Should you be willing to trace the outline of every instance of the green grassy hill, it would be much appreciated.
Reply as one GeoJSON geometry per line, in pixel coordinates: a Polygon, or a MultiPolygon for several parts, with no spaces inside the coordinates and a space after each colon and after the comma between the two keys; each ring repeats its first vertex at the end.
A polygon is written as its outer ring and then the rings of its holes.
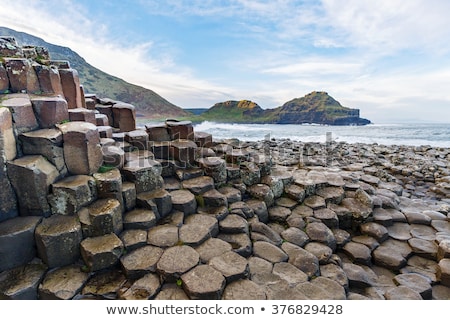
{"type": "Polygon", "coordinates": [[[229,101],[216,104],[208,110],[192,119],[198,121],[234,122],[247,123],[263,123],[286,124],[294,124],[311,123],[333,125],[365,125],[370,123],[370,121],[359,117],[359,109],[353,109],[344,107],[337,101],[325,92],[313,92],[303,97],[294,99],[287,102],[278,108],[265,110],[255,103],[247,100],[237,101],[229,101]]]}
{"type": "Polygon", "coordinates": [[[369,120],[360,118],[359,109],[353,109],[342,106],[341,104],[325,92],[312,92],[301,98],[297,98],[287,102],[277,109],[274,115],[276,123],[288,123],[292,124],[311,123],[334,125],[346,125],[350,124],[361,125],[370,124],[369,120]]]}
{"type": "Polygon", "coordinates": [[[264,110],[260,106],[255,103],[251,101],[245,100],[239,101],[228,101],[216,104],[205,112],[197,117],[202,120],[216,121],[220,122],[222,120],[226,122],[251,122],[258,118],[263,114],[264,110]]]}
{"type": "Polygon", "coordinates": [[[80,81],[84,88],[86,93],[95,93],[100,97],[109,98],[133,104],[136,108],[138,114],[151,118],[180,117],[188,116],[192,114],[177,106],[171,103],[153,91],[127,82],[121,79],[108,74],[96,68],[89,64],[80,56],[75,52],[69,48],[55,45],[47,42],[42,39],[26,33],[20,32],[4,27],[0,27],[0,35],[16,37],[17,42],[21,45],[34,45],[46,47],[49,51],[51,58],[55,60],[68,60],[73,68],[79,72],[80,81]]]}

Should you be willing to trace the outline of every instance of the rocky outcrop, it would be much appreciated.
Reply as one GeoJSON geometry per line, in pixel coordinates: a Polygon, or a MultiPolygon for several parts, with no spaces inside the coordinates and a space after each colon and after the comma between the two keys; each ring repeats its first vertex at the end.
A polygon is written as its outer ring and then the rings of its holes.
{"type": "Polygon", "coordinates": [[[311,123],[331,125],[365,125],[370,123],[370,121],[366,119],[360,118],[360,114],[359,109],[352,109],[344,107],[337,101],[330,96],[325,92],[313,92],[301,98],[294,99],[285,103],[283,106],[271,113],[274,118],[274,123],[285,124],[294,124],[311,123]]]}
{"type": "Polygon", "coordinates": [[[201,114],[202,119],[220,122],[242,122],[246,123],[259,122],[259,118],[264,115],[264,110],[257,104],[251,101],[247,100],[235,101],[231,100],[225,102],[217,103],[213,106],[201,114]]]}
{"type": "MultiPolygon", "coordinates": [[[[20,32],[4,27],[0,27],[0,35],[7,35],[0,40],[0,57],[19,57],[34,58],[40,61],[49,60],[50,56],[54,59],[51,65],[33,64],[40,86],[40,92],[47,94],[62,94],[60,75],[58,69],[62,68],[76,70],[80,82],[83,86],[85,92],[93,93],[119,101],[127,102],[135,106],[138,115],[144,115],[149,118],[162,119],[169,117],[183,117],[190,116],[190,113],[166,100],[155,92],[146,88],[132,84],[104,72],[87,63],[83,58],[69,48],[52,44],[30,34],[20,32]]],[[[3,64],[0,64],[0,94],[9,90],[8,79],[3,76],[5,72],[3,64]]],[[[84,103],[83,99],[78,99],[75,94],[75,103],[84,103]]],[[[75,76],[68,74],[69,78],[75,76]]]]}
{"type": "MultiPolygon", "coordinates": [[[[0,203],[0,299],[322,299],[450,299],[450,166],[450,149],[442,148],[332,143],[328,145],[287,140],[271,140],[248,142],[235,140],[216,141],[205,133],[195,132],[191,123],[172,120],[159,124],[133,128],[133,109],[124,103],[90,96],[83,103],[104,116],[100,125],[87,121],[39,124],[37,128],[14,121],[9,107],[0,108],[1,158],[3,168],[2,185],[9,186],[12,198],[0,203]],[[105,127],[106,118],[113,134],[108,138],[100,138],[99,127],[105,127]],[[112,110],[119,103],[120,112],[112,110]]],[[[89,109],[78,106],[80,114],[89,109]]]]}
{"type": "Polygon", "coordinates": [[[360,113],[359,109],[351,109],[343,106],[325,92],[312,92],[301,98],[297,98],[287,102],[281,106],[273,109],[263,109],[255,103],[247,100],[239,101],[229,101],[215,104],[215,105],[201,114],[198,119],[219,122],[261,123],[288,124],[301,124],[308,123],[330,125],[366,125],[372,123],[368,120],[360,117],[360,113]]]}

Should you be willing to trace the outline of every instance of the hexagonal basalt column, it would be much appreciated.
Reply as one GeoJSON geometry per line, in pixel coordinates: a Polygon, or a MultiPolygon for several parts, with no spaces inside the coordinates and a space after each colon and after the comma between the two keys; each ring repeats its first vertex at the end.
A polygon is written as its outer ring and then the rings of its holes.
{"type": "Polygon", "coordinates": [[[250,154],[248,151],[241,149],[231,149],[231,150],[226,151],[225,158],[228,163],[237,164],[239,165],[240,163],[251,160],[250,159],[250,154]]]}
{"type": "Polygon", "coordinates": [[[196,131],[194,134],[194,140],[198,147],[202,147],[206,148],[212,146],[212,135],[208,133],[204,132],[200,132],[196,131]]]}
{"type": "Polygon", "coordinates": [[[49,271],[45,276],[39,287],[39,298],[42,300],[71,300],[76,294],[80,292],[82,288],[86,283],[90,275],[87,273],[82,271],[79,265],[69,265],[49,271]]]}
{"type": "Polygon", "coordinates": [[[181,246],[174,246],[166,249],[159,260],[157,264],[157,269],[158,273],[162,275],[162,277],[168,281],[175,281],[183,274],[199,264],[200,258],[199,254],[190,246],[183,245],[181,246]]]}
{"type": "Polygon", "coordinates": [[[33,97],[31,100],[33,107],[33,109],[40,127],[41,128],[52,128],[57,124],[69,120],[68,107],[67,101],[60,97],[33,97]]]}
{"type": "Polygon", "coordinates": [[[19,138],[22,144],[22,150],[25,155],[34,155],[39,154],[43,156],[56,167],[59,172],[63,175],[65,174],[67,170],[64,159],[63,146],[62,134],[60,130],[54,129],[42,129],[24,133],[19,136],[19,138]]]}
{"type": "Polygon", "coordinates": [[[98,171],[103,162],[103,156],[100,145],[100,137],[96,126],[90,123],[80,122],[69,122],[58,126],[63,133],[64,145],[64,155],[68,171],[72,174],[92,174],[98,171]]]}
{"type": "Polygon", "coordinates": [[[36,227],[41,220],[41,217],[17,217],[15,218],[6,220],[0,224],[0,272],[9,269],[23,265],[32,260],[35,256],[36,251],[34,234],[36,227]]]}
{"type": "Polygon", "coordinates": [[[113,126],[114,126],[114,122],[112,106],[111,104],[104,105],[102,104],[96,104],[95,108],[99,113],[99,114],[107,117],[108,121],[108,125],[113,126]]]}
{"type": "Polygon", "coordinates": [[[172,204],[174,209],[182,212],[186,215],[194,214],[196,212],[197,208],[197,202],[194,195],[188,190],[175,190],[170,193],[171,194],[172,204]]]}
{"type": "Polygon", "coordinates": [[[181,186],[185,189],[189,190],[191,192],[195,195],[200,195],[210,190],[214,189],[214,181],[211,177],[207,176],[203,176],[199,177],[183,181],[181,186]]]}
{"type": "Polygon", "coordinates": [[[438,265],[439,269],[438,270],[437,275],[440,280],[442,285],[449,287],[450,287],[450,259],[445,258],[440,260],[438,265]]]}
{"type": "Polygon", "coordinates": [[[259,167],[255,164],[251,162],[244,162],[241,166],[241,176],[242,180],[245,185],[250,186],[259,183],[261,178],[261,175],[259,167]]]}
{"type": "Polygon", "coordinates": [[[212,237],[216,237],[219,232],[218,220],[215,217],[208,214],[194,214],[187,217],[184,224],[181,227],[179,231],[179,237],[181,242],[188,245],[197,246],[204,242],[208,239],[212,237]]]}
{"type": "Polygon", "coordinates": [[[11,112],[6,108],[0,108],[0,190],[3,190],[0,194],[0,221],[2,221],[17,216],[17,208],[16,197],[7,175],[5,161],[12,160],[16,157],[17,152],[16,141],[13,130],[11,112]]]}
{"type": "Polygon", "coordinates": [[[93,176],[96,182],[97,188],[97,193],[99,198],[113,198],[118,200],[122,203],[123,202],[122,195],[122,179],[120,171],[116,168],[103,173],[95,173],[93,176]]]}
{"type": "Polygon", "coordinates": [[[264,201],[267,207],[271,207],[274,203],[274,195],[272,190],[268,185],[264,184],[254,184],[248,188],[248,191],[251,196],[256,199],[264,201]]]}
{"type": "Polygon", "coordinates": [[[86,93],[84,94],[85,100],[85,104],[87,109],[91,110],[95,110],[95,107],[97,102],[97,98],[95,94],[90,93],[86,93]]]}
{"type": "Polygon", "coordinates": [[[183,168],[186,168],[195,164],[196,154],[197,145],[193,141],[189,140],[173,140],[170,145],[170,156],[174,159],[180,162],[180,166],[183,168]]]}
{"type": "Polygon", "coordinates": [[[161,256],[164,251],[162,248],[157,247],[149,245],[144,246],[131,252],[121,258],[120,261],[123,269],[128,278],[132,279],[136,279],[143,276],[148,273],[156,271],[156,265],[161,256]]]}
{"type": "Polygon", "coordinates": [[[103,159],[103,163],[106,165],[114,167],[121,169],[123,167],[125,160],[125,153],[122,148],[115,146],[104,146],[102,147],[103,159]]]}
{"type": "Polygon", "coordinates": [[[49,268],[58,267],[74,263],[79,259],[80,255],[79,245],[82,240],[82,232],[80,223],[75,216],[68,216],[55,215],[43,220],[37,227],[35,233],[36,243],[39,257],[46,263],[49,268]]]}
{"type": "Polygon", "coordinates": [[[120,102],[113,105],[112,109],[113,115],[113,126],[117,128],[122,132],[128,132],[136,129],[136,114],[135,107],[130,104],[120,102]]]}
{"type": "Polygon", "coordinates": [[[150,139],[148,140],[161,142],[162,141],[171,141],[167,126],[163,123],[160,124],[149,124],[145,125],[149,138],[150,139]]]}
{"type": "Polygon", "coordinates": [[[154,160],[148,159],[142,159],[129,162],[123,167],[122,172],[126,179],[131,182],[135,182],[136,193],[151,191],[162,186],[163,180],[161,176],[162,168],[160,163],[154,160]]]}
{"type": "Polygon", "coordinates": [[[196,267],[181,277],[184,289],[187,293],[190,298],[193,299],[220,300],[224,289],[226,284],[226,280],[224,276],[218,271],[212,267],[208,265],[201,265],[196,267]]]}
{"type": "Polygon", "coordinates": [[[81,93],[80,86],[80,81],[79,76],[77,70],[73,69],[60,68],[59,71],[63,92],[68,104],[69,109],[77,108],[82,107],[81,93]]]}
{"type": "Polygon", "coordinates": [[[152,191],[137,194],[137,201],[141,206],[146,207],[145,205],[142,205],[142,202],[151,203],[151,202],[155,204],[157,209],[155,210],[159,218],[162,218],[168,215],[172,210],[172,203],[171,194],[164,189],[159,188],[152,191]]]}
{"type": "Polygon", "coordinates": [[[99,133],[100,137],[103,138],[112,138],[113,134],[113,130],[112,127],[108,126],[97,126],[99,133]]]}
{"type": "Polygon", "coordinates": [[[131,145],[141,150],[143,150],[147,149],[147,146],[149,138],[147,132],[144,130],[134,130],[127,132],[125,135],[125,141],[129,142],[131,145]]]}
{"type": "Polygon", "coordinates": [[[135,184],[131,182],[125,180],[122,184],[122,191],[123,203],[125,211],[127,211],[131,210],[135,207],[136,203],[136,191],[135,184]]]}
{"type": "Polygon", "coordinates": [[[84,237],[94,237],[112,233],[118,234],[123,230],[122,209],[120,202],[115,199],[99,199],[87,207],[87,208],[79,211],[79,217],[83,230],[84,237]]]}
{"type": "Polygon", "coordinates": [[[150,141],[148,147],[148,148],[155,156],[155,158],[159,159],[163,159],[167,160],[170,159],[170,141],[162,141],[160,142],[150,141]]]}
{"type": "Polygon", "coordinates": [[[99,113],[97,113],[95,114],[96,124],[98,126],[109,126],[109,121],[107,115],[99,113]]]}
{"type": "Polygon", "coordinates": [[[80,247],[81,253],[83,260],[91,272],[111,267],[117,264],[123,252],[124,247],[122,241],[113,233],[102,236],[87,238],[82,241],[80,247]]]}
{"type": "Polygon", "coordinates": [[[69,120],[72,121],[80,121],[92,123],[92,124],[97,125],[97,122],[95,116],[95,112],[96,111],[83,108],[74,108],[68,110],[69,114],[69,120]]]}
{"type": "Polygon", "coordinates": [[[3,64],[0,63],[0,93],[3,93],[8,92],[9,88],[9,80],[7,72],[3,64]]]}
{"type": "Polygon", "coordinates": [[[194,135],[192,122],[190,121],[167,120],[166,123],[171,140],[175,140],[180,139],[185,140],[187,139],[194,140],[194,135]]]}
{"type": "Polygon", "coordinates": [[[6,108],[0,108],[0,149],[1,155],[6,161],[11,160],[15,158],[17,154],[16,141],[13,130],[13,125],[11,112],[6,108]]]}
{"type": "Polygon", "coordinates": [[[203,169],[206,175],[207,175],[213,178],[215,183],[221,183],[226,182],[227,178],[226,161],[218,157],[208,157],[206,158],[202,158],[198,160],[198,162],[203,169]]]}
{"type": "Polygon", "coordinates": [[[47,200],[47,196],[49,191],[50,185],[58,178],[59,174],[58,170],[49,162],[43,157],[39,155],[27,156],[12,161],[7,164],[9,178],[19,200],[19,209],[22,215],[40,215],[45,216],[50,214],[50,206],[47,200]]]}
{"type": "Polygon", "coordinates": [[[47,268],[43,263],[30,263],[26,265],[22,265],[4,272],[0,276],[0,300],[38,300],[38,287],[42,280],[46,272],[47,268]]]}
{"type": "Polygon", "coordinates": [[[37,76],[42,93],[45,94],[64,95],[62,87],[60,75],[58,69],[54,66],[49,66],[37,64],[33,66],[37,76]]]}
{"type": "Polygon", "coordinates": [[[52,184],[52,193],[47,197],[51,206],[53,214],[68,215],[73,215],[83,207],[93,202],[97,197],[95,178],[87,175],[76,175],[67,177],[52,184]]]}
{"type": "Polygon", "coordinates": [[[20,58],[4,58],[5,64],[6,69],[10,83],[10,88],[11,92],[17,93],[24,92],[35,93],[40,91],[39,81],[34,69],[28,59],[20,58]]]}
{"type": "Polygon", "coordinates": [[[34,130],[38,128],[38,123],[34,114],[31,102],[28,95],[24,94],[15,94],[6,96],[7,98],[0,102],[0,107],[5,107],[10,109],[12,116],[14,127],[16,134],[18,134],[34,130]]]}

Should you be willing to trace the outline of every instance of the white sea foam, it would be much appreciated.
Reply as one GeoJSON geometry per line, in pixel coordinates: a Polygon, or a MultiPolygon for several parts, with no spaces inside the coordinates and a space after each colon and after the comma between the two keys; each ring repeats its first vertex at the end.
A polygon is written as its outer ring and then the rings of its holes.
{"type": "Polygon", "coordinates": [[[195,125],[195,130],[211,133],[215,139],[237,138],[246,141],[252,141],[263,140],[269,134],[271,138],[282,139],[289,139],[297,141],[310,142],[325,142],[327,132],[331,132],[333,140],[338,142],[357,143],[376,143],[384,145],[428,145],[436,147],[450,147],[450,124],[373,124],[365,126],[333,126],[311,125],[285,125],[263,124],[239,124],[219,123],[207,121],[199,124],[195,125]]]}

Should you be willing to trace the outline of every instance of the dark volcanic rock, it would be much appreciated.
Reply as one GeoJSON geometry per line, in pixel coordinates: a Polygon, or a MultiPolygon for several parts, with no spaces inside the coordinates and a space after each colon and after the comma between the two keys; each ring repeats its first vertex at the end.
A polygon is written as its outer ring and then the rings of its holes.
{"type": "Polygon", "coordinates": [[[201,265],[196,267],[189,272],[185,274],[181,277],[183,287],[191,299],[196,299],[217,300],[221,299],[222,293],[225,287],[226,281],[224,276],[220,272],[216,270],[212,267],[207,265],[201,265]]]}

